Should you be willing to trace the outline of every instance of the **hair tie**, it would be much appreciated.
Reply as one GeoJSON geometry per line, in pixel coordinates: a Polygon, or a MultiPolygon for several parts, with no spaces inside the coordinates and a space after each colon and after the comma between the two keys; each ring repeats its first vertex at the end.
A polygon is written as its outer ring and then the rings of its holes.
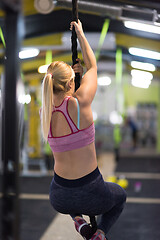
{"type": "Polygon", "coordinates": [[[48,73],[48,75],[51,75],[52,79],[53,77],[52,73],[48,73]]]}

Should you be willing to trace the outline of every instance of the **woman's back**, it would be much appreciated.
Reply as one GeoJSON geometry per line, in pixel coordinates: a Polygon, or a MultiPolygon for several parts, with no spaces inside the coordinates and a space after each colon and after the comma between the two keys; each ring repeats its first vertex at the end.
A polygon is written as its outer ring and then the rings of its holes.
{"type": "MultiPolygon", "coordinates": [[[[97,167],[97,162],[96,157],[95,146],[94,142],[86,145],[80,148],[68,151],[54,152],[55,164],[54,171],[59,175],[64,178],[72,179],[77,178],[84,176],[89,173],[97,167]]],[[[72,129],[71,125],[64,114],[60,111],[56,111],[52,113],[51,126],[51,131],[53,138],[58,138],[62,143],[64,139],[63,136],[72,135],[72,129]]],[[[91,106],[84,105],[79,102],[80,125],[79,128],[82,139],[82,136],[84,129],[87,129],[92,126],[93,122],[93,118],[92,113],[91,106]]],[[[77,126],[78,118],[78,109],[76,99],[72,97],[68,99],[67,109],[66,110],[70,118],[75,126],[77,126]]],[[[60,106],[63,101],[56,97],[54,103],[55,101],[55,106],[60,106]]]]}
{"type": "MultiPolygon", "coordinates": [[[[42,93],[42,130],[44,139],[49,142],[54,155],[55,160],[54,171],[61,177],[69,179],[74,179],[82,177],[92,172],[97,166],[95,147],[95,131],[92,114],[91,105],[95,95],[97,87],[97,68],[96,59],[92,50],[84,34],[80,21],[78,21],[78,25],[76,22],[70,24],[75,24],[75,28],[82,52],[84,63],[87,71],[81,79],[80,87],[75,92],[75,81],[74,83],[76,68],[76,64],[72,67],[65,63],[60,61],[56,61],[50,64],[43,82],[42,93]],[[56,111],[53,112],[53,106],[59,106],[67,96],[70,96],[68,103],[64,109],[60,106],[61,110],[60,111],[55,107],[56,111]],[[78,101],[80,106],[80,127],[74,130],[77,124],[77,103],[75,97],[78,101]]],[[[65,99],[64,103],[66,103],[65,99]]]]}

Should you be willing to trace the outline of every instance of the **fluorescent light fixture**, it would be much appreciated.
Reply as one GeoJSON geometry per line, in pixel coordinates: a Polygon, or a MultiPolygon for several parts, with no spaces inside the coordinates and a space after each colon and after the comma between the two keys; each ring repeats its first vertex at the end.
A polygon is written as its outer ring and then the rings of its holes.
{"type": "Polygon", "coordinates": [[[133,77],[131,82],[133,86],[141,88],[143,88],[147,89],[151,83],[151,80],[141,79],[135,78],[133,77]]]}
{"type": "Polygon", "coordinates": [[[39,73],[46,73],[47,71],[47,69],[49,65],[43,65],[39,67],[38,70],[39,73]]]}
{"type": "Polygon", "coordinates": [[[131,47],[130,49],[129,47],[129,52],[130,54],[142,57],[151,58],[151,59],[160,60],[160,53],[158,52],[153,51],[144,49],[137,48],[131,47]]]}
{"type": "Polygon", "coordinates": [[[151,83],[152,78],[153,80],[153,75],[149,72],[142,71],[138,70],[132,70],[131,73],[132,77],[132,81],[131,82],[133,86],[141,88],[148,88],[151,83]]]}
{"type": "Polygon", "coordinates": [[[114,111],[110,113],[109,119],[112,124],[121,124],[123,121],[122,116],[116,111],[114,111]]]}
{"type": "Polygon", "coordinates": [[[39,51],[40,53],[39,49],[33,48],[34,49],[29,48],[27,49],[25,49],[19,52],[19,58],[21,59],[25,59],[35,57],[39,54],[39,51]]]}
{"type": "Polygon", "coordinates": [[[111,79],[107,76],[102,76],[98,77],[98,85],[101,86],[107,86],[111,84],[111,79]]]}
{"type": "Polygon", "coordinates": [[[146,24],[138,22],[128,21],[124,21],[124,23],[125,27],[136,30],[144,31],[152,33],[160,34],[160,27],[149,24],[146,24]]]}
{"type": "Polygon", "coordinates": [[[153,64],[149,63],[140,62],[136,61],[132,61],[131,64],[132,67],[135,68],[148,71],[155,71],[156,69],[156,68],[153,64]]]}
{"type": "Polygon", "coordinates": [[[131,70],[131,74],[133,78],[136,78],[142,80],[140,81],[145,80],[143,81],[147,80],[151,80],[150,81],[154,78],[153,77],[152,73],[138,70],[131,70]]]}

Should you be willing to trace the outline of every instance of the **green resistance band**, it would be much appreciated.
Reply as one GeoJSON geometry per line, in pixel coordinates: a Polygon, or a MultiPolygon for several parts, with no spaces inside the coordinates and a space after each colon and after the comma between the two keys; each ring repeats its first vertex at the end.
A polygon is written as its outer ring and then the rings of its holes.
{"type": "Polygon", "coordinates": [[[45,64],[48,65],[52,62],[52,50],[48,50],[46,53],[46,55],[45,64]]]}
{"type": "Polygon", "coordinates": [[[121,141],[121,132],[120,127],[117,123],[114,127],[113,132],[114,142],[116,147],[118,147],[121,141]]]}
{"type": "Polygon", "coordinates": [[[122,78],[122,49],[118,48],[116,52],[116,82],[117,84],[121,84],[122,78]]]}
{"type": "Polygon", "coordinates": [[[4,37],[3,32],[1,26],[0,29],[0,37],[2,41],[4,47],[6,48],[5,40],[4,37]]]}
{"type": "Polygon", "coordinates": [[[122,49],[118,48],[116,52],[116,93],[117,107],[118,111],[121,111],[122,112],[124,107],[123,104],[122,86],[121,84],[122,82],[122,73],[123,69],[122,54],[122,49]]]}
{"type": "Polygon", "coordinates": [[[110,20],[108,19],[106,19],[103,25],[99,41],[98,46],[98,48],[95,55],[96,56],[96,60],[98,61],[100,54],[101,49],[103,45],[104,41],[108,31],[109,27],[110,20]]]}

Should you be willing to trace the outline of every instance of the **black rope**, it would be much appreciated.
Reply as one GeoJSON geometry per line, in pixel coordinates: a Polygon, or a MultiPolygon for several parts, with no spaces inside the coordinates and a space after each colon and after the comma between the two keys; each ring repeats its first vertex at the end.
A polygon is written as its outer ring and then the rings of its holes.
{"type": "MultiPolygon", "coordinates": [[[[77,47],[77,35],[74,27],[73,26],[71,39],[72,45],[72,63],[74,66],[77,62],[76,59],[78,58],[77,47]]],[[[72,21],[74,21],[78,22],[78,5],[77,0],[72,0],[72,21]]],[[[75,91],[79,88],[80,84],[80,75],[81,74],[77,73],[75,75],[75,91]]]]}
{"type": "MultiPolygon", "coordinates": [[[[75,31],[75,29],[73,26],[71,39],[72,43],[72,62],[74,66],[77,62],[76,59],[78,58],[77,47],[77,35],[75,31]]],[[[74,21],[78,22],[78,5],[77,0],[72,0],[72,21],[74,21]]],[[[90,217],[90,221],[92,229],[92,234],[94,234],[95,233],[97,229],[97,225],[96,221],[95,216],[88,216],[90,217]]],[[[76,73],[75,80],[75,91],[79,88],[80,84],[80,74],[78,73],[76,73]]]]}
{"type": "Polygon", "coordinates": [[[95,216],[89,216],[92,229],[92,234],[94,234],[97,230],[97,224],[95,216]]]}

